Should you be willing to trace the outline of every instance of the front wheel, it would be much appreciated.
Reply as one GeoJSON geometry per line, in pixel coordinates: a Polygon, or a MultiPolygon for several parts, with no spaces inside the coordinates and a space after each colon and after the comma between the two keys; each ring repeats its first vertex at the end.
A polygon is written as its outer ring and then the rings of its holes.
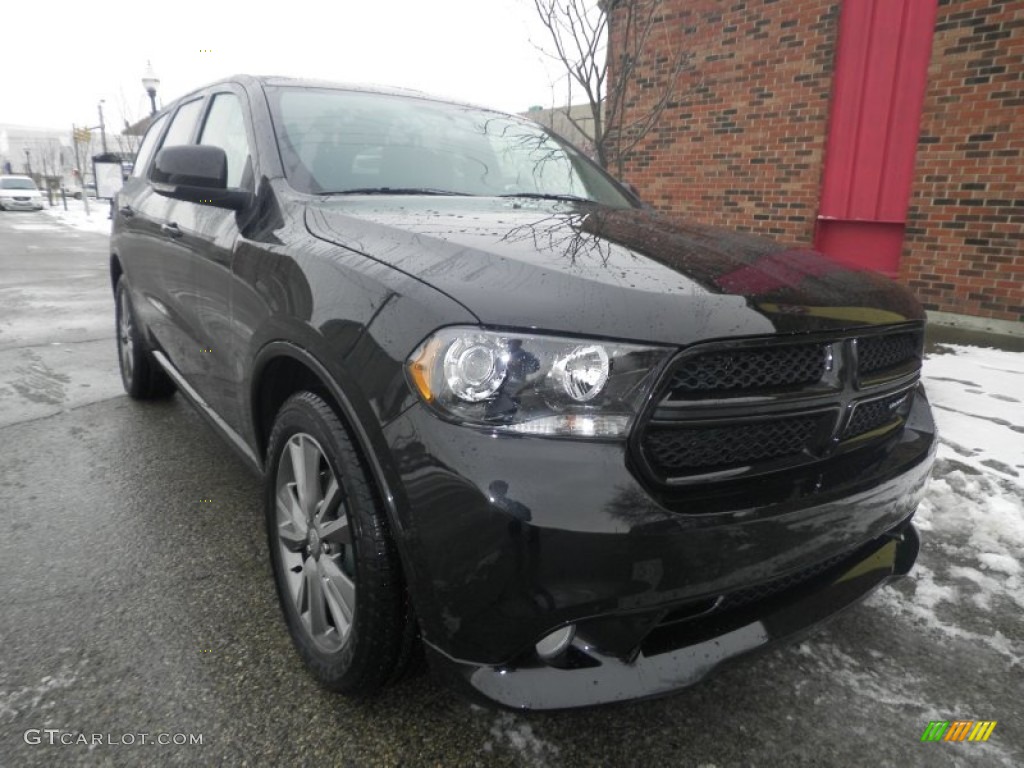
{"type": "Polygon", "coordinates": [[[357,696],[372,693],[401,676],[411,660],[415,626],[403,581],[400,563],[381,504],[352,438],[330,406],[315,393],[301,392],[288,399],[278,414],[269,440],[265,484],[265,512],[269,547],[278,595],[292,640],[308,668],[324,687],[357,696]]]}

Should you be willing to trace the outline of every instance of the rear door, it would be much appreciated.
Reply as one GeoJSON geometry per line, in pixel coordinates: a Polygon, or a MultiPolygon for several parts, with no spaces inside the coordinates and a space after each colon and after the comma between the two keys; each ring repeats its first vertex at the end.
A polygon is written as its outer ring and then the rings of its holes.
{"type": "Polygon", "coordinates": [[[148,181],[149,168],[171,116],[166,114],[161,116],[151,125],[142,142],[131,174],[115,198],[115,221],[113,230],[112,247],[124,268],[132,294],[132,302],[137,319],[152,343],[157,342],[153,331],[168,319],[159,308],[163,305],[157,296],[162,290],[159,277],[160,261],[157,254],[163,238],[156,208],[158,201],[150,200],[154,193],[148,181]]]}
{"type": "MultiPolygon", "coordinates": [[[[192,245],[185,239],[177,221],[183,208],[193,204],[180,202],[156,193],[149,181],[154,163],[150,163],[150,168],[146,173],[146,190],[138,195],[134,218],[143,221],[147,234],[146,251],[152,254],[153,266],[157,273],[156,283],[148,299],[154,310],[154,321],[151,328],[157,343],[180,373],[193,385],[199,370],[206,341],[197,334],[194,321],[194,309],[199,283],[194,264],[197,256],[192,245]]],[[[175,112],[156,152],[166,147],[193,144],[205,100],[201,95],[181,104],[175,112]]]]}

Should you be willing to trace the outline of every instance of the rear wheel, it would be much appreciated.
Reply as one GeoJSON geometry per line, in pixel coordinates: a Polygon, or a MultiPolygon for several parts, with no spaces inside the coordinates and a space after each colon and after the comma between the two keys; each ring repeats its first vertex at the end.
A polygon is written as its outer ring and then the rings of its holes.
{"type": "Polygon", "coordinates": [[[120,279],[117,283],[115,294],[115,314],[118,356],[123,386],[129,396],[140,400],[164,398],[173,394],[176,388],[173,382],[153,358],[146,347],[136,322],[129,293],[124,280],[120,279]]]}
{"type": "Polygon", "coordinates": [[[371,694],[402,675],[414,655],[415,624],[406,594],[399,559],[383,511],[365,467],[351,437],[330,406],[315,393],[301,392],[288,399],[278,414],[269,440],[265,492],[266,527],[276,585],[287,626],[298,652],[317,680],[327,688],[352,695],[371,694]]]}

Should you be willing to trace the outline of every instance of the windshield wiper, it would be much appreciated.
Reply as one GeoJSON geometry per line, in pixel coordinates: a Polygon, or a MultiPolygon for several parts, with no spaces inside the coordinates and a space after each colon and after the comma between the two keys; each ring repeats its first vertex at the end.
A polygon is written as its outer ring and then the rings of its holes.
{"type": "Polygon", "coordinates": [[[501,198],[522,198],[579,202],[596,203],[597,201],[589,198],[568,194],[539,193],[523,192],[504,194],[500,195],[501,198]]]}
{"type": "Polygon", "coordinates": [[[431,188],[409,188],[387,187],[369,187],[319,193],[320,196],[365,194],[368,195],[435,195],[458,196],[469,196],[464,193],[441,189],[431,188]]]}

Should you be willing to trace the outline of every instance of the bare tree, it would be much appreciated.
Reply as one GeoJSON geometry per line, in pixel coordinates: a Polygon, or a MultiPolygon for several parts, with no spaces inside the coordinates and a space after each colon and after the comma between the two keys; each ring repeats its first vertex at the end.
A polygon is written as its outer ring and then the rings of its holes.
{"type": "Polygon", "coordinates": [[[118,94],[117,104],[122,114],[124,129],[115,135],[118,146],[118,151],[124,156],[134,157],[137,153],[142,137],[130,132],[130,126],[136,122],[135,111],[130,109],[123,88],[120,88],[118,94]]]}
{"type": "Polygon", "coordinates": [[[597,162],[620,175],[631,152],[651,131],[666,108],[675,99],[680,72],[692,64],[693,55],[684,51],[672,51],[669,26],[658,13],[660,3],[656,0],[532,0],[535,9],[548,34],[550,47],[537,46],[564,68],[566,105],[556,110],[592,145],[597,162]],[[581,119],[570,111],[573,101],[581,91],[589,108],[589,118],[581,119]],[[643,64],[658,71],[657,83],[646,73],[642,82],[638,72],[643,64]],[[613,46],[609,49],[609,13],[614,23],[613,46]]]}
{"type": "Polygon", "coordinates": [[[37,173],[41,174],[44,188],[49,190],[59,186],[63,163],[63,153],[61,144],[56,138],[44,138],[35,140],[33,154],[37,159],[37,173]]]}

